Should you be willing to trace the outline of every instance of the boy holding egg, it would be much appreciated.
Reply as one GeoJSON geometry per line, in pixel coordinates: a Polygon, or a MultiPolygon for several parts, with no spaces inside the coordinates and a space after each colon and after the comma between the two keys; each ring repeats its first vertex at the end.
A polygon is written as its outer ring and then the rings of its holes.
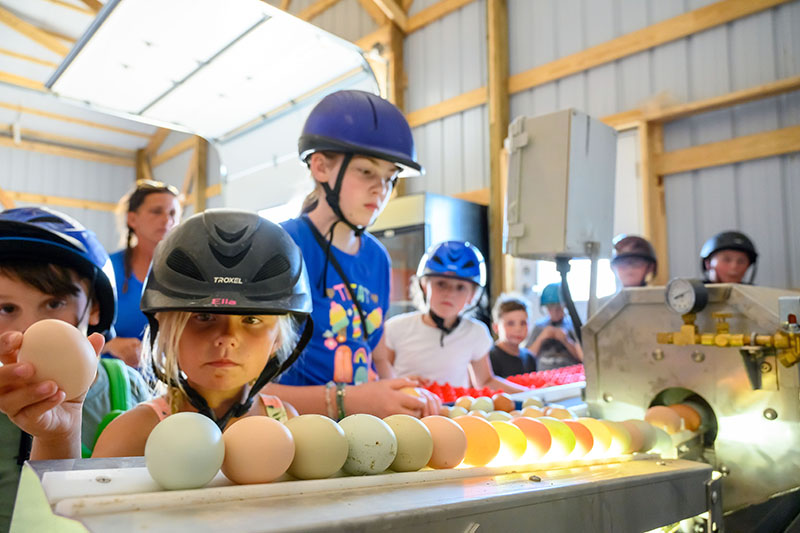
{"type": "MultiPolygon", "coordinates": [[[[29,207],[6,210],[0,213],[0,363],[0,451],[0,531],[8,528],[21,466],[31,451],[31,435],[41,427],[62,428],[62,433],[55,431],[50,435],[56,443],[55,455],[40,458],[80,455],[81,442],[91,449],[102,419],[110,412],[110,376],[102,365],[98,366],[97,373],[89,392],[67,399],[64,391],[54,381],[37,379],[33,364],[16,361],[24,332],[34,324],[47,319],[59,320],[76,327],[84,336],[91,334],[89,339],[95,351],[102,347],[104,334],[112,328],[116,312],[113,275],[108,256],[94,234],[66,215],[46,208],[29,207]]],[[[129,368],[126,372],[129,406],[149,398],[149,391],[138,373],[129,368]]],[[[53,346],[52,357],[64,357],[64,346],[53,346]]]]}
{"type": "Polygon", "coordinates": [[[462,314],[476,299],[478,288],[484,288],[486,281],[485,264],[481,252],[469,243],[457,241],[445,241],[431,247],[421,260],[416,274],[423,299],[421,310],[392,317],[386,324],[385,334],[374,354],[376,368],[381,378],[400,376],[416,376],[423,380],[435,381],[461,387],[490,387],[512,393],[528,390],[494,375],[489,357],[493,341],[485,325],[462,314]]]}

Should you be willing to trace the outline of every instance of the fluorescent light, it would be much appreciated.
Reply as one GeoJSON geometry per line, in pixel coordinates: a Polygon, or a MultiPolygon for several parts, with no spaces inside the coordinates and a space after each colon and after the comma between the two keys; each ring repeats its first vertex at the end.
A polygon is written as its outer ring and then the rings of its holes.
{"type": "Polygon", "coordinates": [[[50,85],[58,95],[87,102],[95,107],[124,112],[155,122],[172,124],[212,140],[349,72],[370,72],[359,50],[354,46],[259,0],[220,1],[216,0],[124,0],[110,6],[103,21],[50,85]]]}

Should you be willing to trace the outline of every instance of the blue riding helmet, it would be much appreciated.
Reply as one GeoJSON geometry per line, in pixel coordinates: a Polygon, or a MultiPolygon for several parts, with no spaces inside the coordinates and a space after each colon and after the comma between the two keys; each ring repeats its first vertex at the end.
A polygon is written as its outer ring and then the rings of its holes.
{"type": "Polygon", "coordinates": [[[425,171],[418,162],[411,130],[406,118],[398,108],[383,98],[367,92],[355,90],[344,90],[332,93],[321,100],[309,114],[298,142],[298,149],[301,160],[307,162],[311,154],[318,151],[326,151],[367,155],[395,163],[402,168],[401,177],[422,175],[425,171]]]}
{"type": "Polygon", "coordinates": [[[551,304],[561,304],[560,290],[561,284],[559,283],[551,283],[546,286],[543,290],[540,297],[540,305],[543,306],[551,304]]]}
{"type": "Polygon", "coordinates": [[[98,325],[90,325],[88,329],[89,333],[99,332],[104,334],[110,330],[116,318],[116,293],[113,268],[108,255],[94,233],[72,218],[60,212],[42,207],[26,207],[10,209],[0,212],[0,256],[6,258],[33,260],[65,266],[73,269],[79,274],[92,282],[92,289],[100,307],[100,317],[98,325]]]}
{"type": "Polygon", "coordinates": [[[486,285],[486,268],[484,259],[479,249],[468,242],[454,241],[445,241],[432,246],[421,259],[417,272],[417,277],[421,278],[425,276],[446,276],[471,282],[481,287],[486,285]]]}

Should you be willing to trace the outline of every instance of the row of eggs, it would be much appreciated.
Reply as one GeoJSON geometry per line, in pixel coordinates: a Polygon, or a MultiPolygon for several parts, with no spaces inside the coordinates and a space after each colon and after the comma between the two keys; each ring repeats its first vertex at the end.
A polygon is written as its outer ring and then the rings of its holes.
{"type": "Polygon", "coordinates": [[[292,418],[284,424],[267,417],[248,417],[235,422],[223,434],[210,419],[196,413],[179,413],[162,420],[151,433],[145,447],[146,466],[154,480],[165,489],[185,489],[202,487],[215,477],[220,468],[227,478],[238,484],[267,483],[287,474],[299,479],[324,479],[340,472],[349,475],[372,475],[387,471],[404,472],[425,468],[442,469],[458,467],[499,466],[557,460],[591,458],[650,451],[667,452],[672,442],[667,433],[641,420],[616,422],[586,418],[563,420],[550,417],[533,418],[521,416],[506,420],[489,421],[477,416],[459,416],[453,419],[438,415],[418,419],[407,415],[393,415],[383,419],[367,414],[350,415],[338,423],[325,416],[310,414],[292,418]]]}

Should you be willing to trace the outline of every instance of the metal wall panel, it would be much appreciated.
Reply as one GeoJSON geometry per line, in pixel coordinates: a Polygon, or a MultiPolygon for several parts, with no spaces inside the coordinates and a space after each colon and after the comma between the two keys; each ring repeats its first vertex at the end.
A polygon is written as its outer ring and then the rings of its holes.
{"type": "MultiPolygon", "coordinates": [[[[314,18],[309,22],[323,29],[346,40],[355,41],[378,28],[376,23],[360,5],[358,0],[341,0],[314,18]]],[[[317,2],[317,0],[292,0],[288,11],[295,15],[317,2]]],[[[271,5],[279,7],[281,2],[277,0],[268,0],[271,5]]]]}
{"type": "MultiPolygon", "coordinates": [[[[135,180],[134,168],[65,157],[6,147],[0,147],[0,188],[11,191],[107,202],[117,202],[135,180]]],[[[93,209],[86,209],[57,206],[50,207],[70,215],[95,232],[103,245],[111,251],[117,247],[118,239],[115,219],[112,212],[93,209]]],[[[35,204],[16,201],[17,206],[21,207],[35,204]]]]}

